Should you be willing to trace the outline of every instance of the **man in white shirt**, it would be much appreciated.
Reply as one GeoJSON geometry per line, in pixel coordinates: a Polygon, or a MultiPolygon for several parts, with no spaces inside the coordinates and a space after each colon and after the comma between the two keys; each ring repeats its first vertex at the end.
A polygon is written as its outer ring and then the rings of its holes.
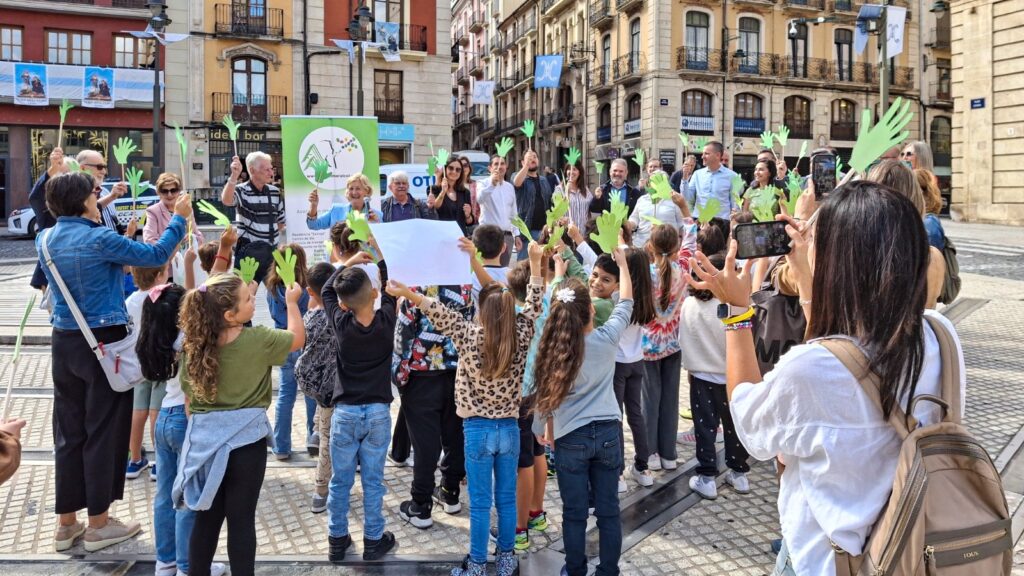
{"type": "Polygon", "coordinates": [[[732,180],[736,173],[726,167],[723,161],[725,150],[721,142],[713,141],[705,146],[702,156],[705,167],[698,170],[691,176],[687,189],[684,193],[688,202],[693,206],[693,217],[699,217],[702,208],[710,198],[716,198],[720,204],[716,216],[723,219],[728,220],[732,211],[739,208],[733,201],[731,193],[732,180]]]}
{"type": "Polygon", "coordinates": [[[499,227],[504,233],[506,248],[501,257],[500,265],[508,267],[513,249],[513,232],[515,228],[512,222],[517,214],[516,194],[514,186],[505,180],[505,176],[507,169],[507,162],[504,157],[494,155],[491,160],[489,168],[491,177],[478,185],[477,199],[481,212],[479,220],[480,225],[490,224],[499,227]]]}

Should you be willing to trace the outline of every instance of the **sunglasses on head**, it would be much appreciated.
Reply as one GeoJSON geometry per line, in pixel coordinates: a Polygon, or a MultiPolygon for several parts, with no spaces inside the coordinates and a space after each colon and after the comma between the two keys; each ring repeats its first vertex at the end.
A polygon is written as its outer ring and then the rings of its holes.
{"type": "Polygon", "coordinates": [[[162,194],[169,195],[176,194],[180,192],[180,188],[176,187],[172,188],[164,188],[159,190],[159,193],[162,194]]]}

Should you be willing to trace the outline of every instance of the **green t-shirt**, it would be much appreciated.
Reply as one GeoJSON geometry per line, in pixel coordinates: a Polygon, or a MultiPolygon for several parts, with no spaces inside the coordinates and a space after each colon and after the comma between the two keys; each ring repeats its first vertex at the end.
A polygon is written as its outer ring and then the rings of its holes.
{"type": "Polygon", "coordinates": [[[605,324],[613,311],[615,303],[611,299],[599,298],[592,298],[592,304],[594,308],[594,328],[598,328],[605,324]]]}
{"type": "Polygon", "coordinates": [[[191,412],[197,413],[248,408],[269,408],[272,396],[271,367],[284,364],[291,349],[293,338],[292,332],[264,327],[244,328],[236,339],[219,350],[219,370],[216,397],[213,403],[198,402],[193,396],[187,369],[188,357],[183,353],[179,372],[182,389],[189,399],[191,412]]]}

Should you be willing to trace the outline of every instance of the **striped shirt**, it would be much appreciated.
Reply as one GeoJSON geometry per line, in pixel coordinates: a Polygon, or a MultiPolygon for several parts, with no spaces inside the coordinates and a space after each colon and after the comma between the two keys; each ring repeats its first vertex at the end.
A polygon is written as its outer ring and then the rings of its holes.
{"type": "Polygon", "coordinates": [[[285,223],[285,209],[283,196],[280,190],[275,186],[268,184],[260,191],[254,190],[251,181],[236,185],[235,190],[236,221],[240,238],[246,238],[251,241],[261,240],[277,246],[279,234],[278,225],[285,223]]]}
{"type": "MultiPolygon", "coordinates": [[[[571,223],[575,224],[581,231],[584,230],[590,218],[589,206],[592,199],[592,193],[588,190],[583,190],[580,192],[568,192],[568,198],[570,203],[570,207],[568,215],[571,223]]],[[[559,185],[555,190],[555,194],[564,194],[563,190],[564,186],[559,185]]]]}

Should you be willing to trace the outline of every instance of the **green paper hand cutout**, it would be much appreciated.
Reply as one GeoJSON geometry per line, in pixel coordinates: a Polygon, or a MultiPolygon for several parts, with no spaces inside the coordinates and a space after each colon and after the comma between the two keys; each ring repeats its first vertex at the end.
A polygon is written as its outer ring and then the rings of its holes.
{"type": "Polygon", "coordinates": [[[684,131],[680,132],[679,136],[682,146],[684,155],[685,155],[690,146],[690,142],[689,135],[684,131]]]}
{"type": "Polygon", "coordinates": [[[731,182],[731,196],[734,204],[738,207],[742,206],[742,191],[745,185],[745,183],[740,175],[735,174],[731,182]]]}
{"type": "Polygon", "coordinates": [[[672,190],[668,178],[662,173],[655,173],[650,177],[648,190],[652,200],[656,204],[663,200],[671,200],[672,196],[672,190]]]}
{"type": "Polygon", "coordinates": [[[370,231],[369,224],[365,216],[359,210],[350,210],[346,217],[346,222],[348,226],[353,232],[349,238],[354,241],[367,242],[370,235],[370,231]]]}
{"type": "Polygon", "coordinates": [[[71,104],[66,98],[62,100],[62,103],[59,108],[60,120],[61,125],[65,122],[67,113],[75,106],[71,104]]]}
{"type": "Polygon", "coordinates": [[[510,137],[505,137],[496,145],[496,150],[498,155],[502,158],[506,158],[508,153],[514,146],[514,142],[510,137]]]}
{"type": "Polygon", "coordinates": [[[288,289],[295,283],[295,268],[298,256],[293,253],[290,247],[286,247],[283,255],[276,249],[272,254],[277,265],[276,272],[288,289]]]}
{"type": "Polygon", "coordinates": [[[871,110],[863,109],[859,134],[850,159],[850,165],[857,173],[864,174],[872,163],[880,157],[887,150],[905,140],[909,137],[909,132],[904,130],[913,117],[913,113],[910,109],[910,101],[904,102],[902,98],[897,98],[876,126],[871,126],[871,110]]]}
{"type": "Polygon", "coordinates": [[[757,222],[768,222],[774,220],[776,203],[779,191],[775,186],[768,186],[766,188],[755,190],[752,196],[751,201],[750,208],[757,222]]]}
{"type": "Polygon", "coordinates": [[[653,216],[644,215],[640,218],[649,222],[654,226],[659,226],[665,224],[661,220],[653,216]]]}
{"type": "Polygon", "coordinates": [[[546,225],[549,230],[553,229],[554,225],[569,211],[569,201],[567,197],[563,195],[555,195],[553,199],[553,205],[551,209],[546,212],[546,225]]]}
{"type": "Polygon", "coordinates": [[[70,173],[74,173],[81,172],[82,170],[79,163],[74,158],[66,157],[64,161],[66,166],[68,167],[70,173]]]}
{"type": "Polygon", "coordinates": [[[792,171],[787,173],[786,184],[786,188],[792,198],[794,194],[798,196],[802,191],[801,180],[798,174],[792,171]]]}
{"type": "Polygon", "coordinates": [[[520,217],[516,216],[512,221],[513,225],[515,225],[520,232],[524,238],[523,242],[528,242],[532,237],[531,232],[529,228],[526,224],[520,217]]]}
{"type": "Polygon", "coordinates": [[[712,218],[716,217],[721,207],[720,201],[716,198],[709,198],[699,210],[698,221],[702,224],[708,223],[712,218]]]}
{"type": "Polygon", "coordinates": [[[597,233],[591,233],[590,238],[596,242],[604,253],[610,254],[614,251],[618,244],[619,233],[621,229],[621,223],[615,215],[605,210],[597,219],[597,233]]]}
{"type": "Polygon", "coordinates": [[[444,148],[439,148],[436,155],[437,161],[437,166],[443,167],[447,165],[450,155],[448,151],[444,148]]]}
{"type": "Polygon", "coordinates": [[[836,171],[837,177],[841,174],[843,173],[843,168],[844,166],[841,157],[837,156],[836,157],[836,171]]]}
{"type": "Polygon", "coordinates": [[[768,149],[772,149],[774,145],[775,135],[770,131],[766,130],[760,134],[761,143],[762,147],[768,149]]]}
{"type": "Polygon", "coordinates": [[[639,148],[635,150],[633,161],[643,170],[646,160],[644,150],[639,148]]]}
{"type": "Polygon", "coordinates": [[[115,158],[119,164],[123,166],[127,164],[129,156],[138,149],[135,143],[129,137],[122,137],[114,147],[113,150],[115,158]]]}
{"type": "Polygon", "coordinates": [[[785,125],[779,125],[778,132],[775,136],[775,138],[782,147],[785,147],[788,141],[788,138],[790,134],[790,129],[785,125]]]}
{"type": "Polygon", "coordinates": [[[545,249],[554,249],[562,238],[565,232],[565,228],[559,226],[554,229],[550,236],[548,241],[545,245],[545,249]]]}
{"type": "Polygon", "coordinates": [[[427,163],[427,167],[428,177],[433,177],[436,175],[437,165],[437,158],[432,156],[428,159],[427,163]]]}
{"type": "Polygon", "coordinates": [[[237,135],[240,125],[234,121],[230,114],[226,115],[222,118],[222,123],[229,133],[229,137],[233,142],[237,140],[237,135]]]}
{"type": "Polygon", "coordinates": [[[800,186],[798,177],[794,176],[793,178],[787,178],[786,186],[787,188],[789,199],[780,199],[780,203],[784,205],[787,212],[790,216],[794,216],[796,212],[797,202],[803,192],[800,186]]]}
{"type": "Polygon", "coordinates": [[[435,155],[434,147],[433,146],[432,142],[432,138],[428,138],[428,145],[431,155],[435,155]]]}
{"type": "Polygon", "coordinates": [[[138,226],[140,227],[144,227],[147,219],[147,212],[143,212],[141,216],[139,217],[138,222],[138,226]]]}
{"type": "Polygon", "coordinates": [[[475,255],[476,261],[483,265],[484,261],[484,260],[482,252],[478,250],[475,255]]]}
{"type": "Polygon", "coordinates": [[[611,195],[610,201],[611,209],[611,213],[617,218],[618,224],[621,228],[622,223],[627,219],[629,210],[627,205],[620,199],[619,195],[611,195]]]}
{"type": "Polygon", "coordinates": [[[180,158],[183,167],[187,156],[188,143],[183,131],[176,123],[174,127],[176,139],[178,143],[180,151],[180,158]]]}
{"type": "Polygon", "coordinates": [[[599,180],[601,175],[602,174],[603,174],[605,167],[605,163],[600,161],[594,160],[596,161],[593,161],[599,180]]]}
{"type": "Polygon", "coordinates": [[[528,138],[526,139],[532,139],[535,131],[536,126],[535,121],[531,120],[525,120],[521,129],[522,133],[528,138]]]}
{"type": "Polygon", "coordinates": [[[133,200],[138,198],[144,190],[141,185],[144,173],[139,169],[133,167],[127,169],[125,175],[133,200]]]}
{"type": "Polygon", "coordinates": [[[568,165],[575,165],[580,158],[581,157],[581,153],[579,149],[575,147],[571,147],[569,152],[566,154],[564,156],[568,165]]]}
{"type": "Polygon", "coordinates": [[[325,159],[313,161],[312,166],[314,170],[314,179],[318,186],[327,180],[331,175],[329,164],[325,159]]]}
{"type": "Polygon", "coordinates": [[[808,141],[803,141],[801,145],[800,153],[798,159],[798,163],[799,165],[799,160],[804,158],[806,155],[808,145],[808,141]]]}
{"type": "Polygon", "coordinates": [[[253,281],[257,272],[259,267],[259,262],[252,256],[241,259],[240,263],[239,274],[243,282],[247,284],[253,281]]]}
{"type": "Polygon", "coordinates": [[[27,304],[20,322],[12,358],[12,364],[16,364],[19,358],[22,344],[23,336],[29,315],[34,306],[36,299],[36,294],[33,293],[27,304]]]}
{"type": "Polygon", "coordinates": [[[698,139],[696,143],[697,145],[697,149],[702,151],[704,147],[706,147],[710,140],[708,137],[703,137],[703,136],[699,138],[698,139]]]}
{"type": "Polygon", "coordinates": [[[198,210],[209,215],[214,218],[214,224],[222,226],[226,228],[231,226],[232,222],[226,215],[206,200],[200,200],[195,203],[198,210]]]}

